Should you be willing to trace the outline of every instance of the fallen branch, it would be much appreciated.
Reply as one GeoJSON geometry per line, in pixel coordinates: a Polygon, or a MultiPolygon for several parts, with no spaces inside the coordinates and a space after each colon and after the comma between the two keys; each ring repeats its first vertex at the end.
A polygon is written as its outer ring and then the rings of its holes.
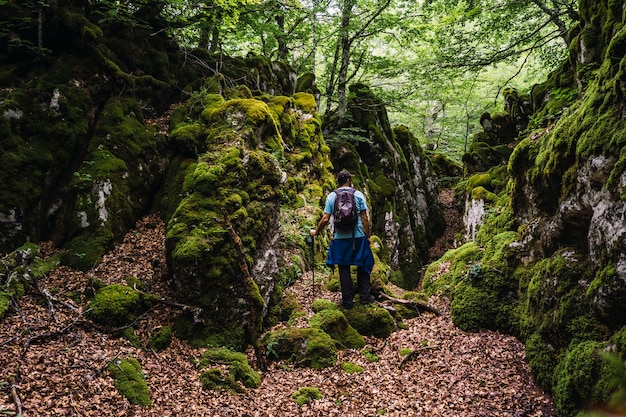
{"type": "Polygon", "coordinates": [[[23,408],[21,400],[17,391],[17,380],[14,376],[11,379],[11,388],[10,386],[11,395],[16,407],[16,415],[21,416],[23,413],[23,408]]]}
{"type": "Polygon", "coordinates": [[[57,331],[49,332],[44,333],[29,337],[26,341],[22,350],[21,357],[24,358],[28,349],[30,345],[59,336],[66,334],[80,319],[83,315],[78,315],[73,322],[69,324],[63,328],[57,331]]]}
{"type": "MultiPolygon", "coordinates": [[[[192,311],[194,318],[194,322],[197,323],[202,322],[201,316],[202,308],[176,302],[163,299],[159,298],[155,300],[155,302],[180,309],[184,311],[192,311]]],[[[142,291],[138,289],[136,285],[133,285],[133,289],[139,293],[143,295],[152,295],[142,291]]]]}
{"type": "Polygon", "coordinates": [[[419,301],[400,299],[392,297],[385,293],[380,293],[376,296],[381,297],[394,303],[401,304],[412,307],[419,310],[423,310],[434,314],[441,317],[442,313],[439,310],[425,303],[419,302],[419,301]]]}
{"type": "Polygon", "coordinates": [[[418,352],[429,349],[433,349],[438,347],[438,345],[434,345],[430,346],[423,346],[419,348],[413,350],[406,355],[403,359],[398,366],[398,369],[402,369],[402,368],[407,362],[411,360],[416,356],[418,352]]]}

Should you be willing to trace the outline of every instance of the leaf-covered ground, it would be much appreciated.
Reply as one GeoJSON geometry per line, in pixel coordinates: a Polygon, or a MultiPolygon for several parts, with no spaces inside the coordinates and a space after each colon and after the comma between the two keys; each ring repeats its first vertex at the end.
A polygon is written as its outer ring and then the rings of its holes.
{"type": "MultiPolygon", "coordinates": [[[[149,291],[165,299],[173,299],[166,278],[164,251],[164,225],[155,215],[141,220],[119,246],[108,254],[100,265],[87,274],[61,268],[39,282],[39,291],[33,288],[11,308],[0,324],[0,415],[15,415],[20,406],[25,417],[38,416],[330,416],[556,416],[551,399],[537,388],[530,375],[522,344],[512,337],[492,332],[466,333],[456,328],[450,319],[447,300],[432,298],[431,303],[445,314],[438,317],[428,313],[407,322],[409,329],[396,331],[387,339],[367,338],[367,348],[379,357],[379,361],[368,361],[362,350],[341,350],[335,367],[317,371],[303,368],[295,369],[280,363],[271,363],[260,387],[238,394],[228,392],[203,391],[193,361],[204,352],[175,338],[170,348],[159,353],[135,347],[126,339],[113,337],[82,316],[87,300],[79,295],[89,291],[91,277],[107,283],[126,283],[126,277],[133,276],[150,285],[149,291]],[[152,406],[148,408],[132,405],[118,393],[105,367],[117,357],[135,357],[140,361],[152,396],[152,406]],[[299,407],[290,396],[303,386],[318,387],[324,397],[299,407]],[[363,367],[363,372],[348,374],[339,366],[344,362],[353,362],[363,367]],[[403,354],[413,351],[407,361],[403,354]]],[[[138,320],[136,334],[144,345],[152,329],[171,324],[178,311],[175,307],[159,304],[138,320]]],[[[291,288],[310,315],[310,304],[313,299],[324,298],[337,301],[340,296],[313,285],[308,273],[291,288]]],[[[250,363],[254,366],[253,354],[249,351],[250,363]]]]}

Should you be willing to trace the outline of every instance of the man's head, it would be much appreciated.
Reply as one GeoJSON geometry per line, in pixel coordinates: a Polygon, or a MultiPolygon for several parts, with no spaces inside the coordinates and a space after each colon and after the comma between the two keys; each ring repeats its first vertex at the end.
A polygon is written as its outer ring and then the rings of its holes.
{"type": "Polygon", "coordinates": [[[338,174],[337,178],[337,182],[339,186],[342,186],[348,184],[348,183],[354,175],[355,174],[352,174],[348,171],[344,169],[338,174]]]}

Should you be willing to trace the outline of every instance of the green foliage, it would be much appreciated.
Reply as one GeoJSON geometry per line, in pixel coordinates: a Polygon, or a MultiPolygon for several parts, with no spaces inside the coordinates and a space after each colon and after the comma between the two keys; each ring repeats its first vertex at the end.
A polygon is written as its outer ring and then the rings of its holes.
{"type": "Polygon", "coordinates": [[[292,400],[294,400],[300,407],[314,400],[318,400],[323,398],[323,394],[318,388],[314,387],[302,387],[296,392],[291,395],[292,400]]]}
{"type": "Polygon", "coordinates": [[[140,364],[137,359],[133,358],[122,359],[118,358],[109,363],[106,369],[113,377],[117,390],[133,404],[141,405],[147,407],[151,405],[150,393],[140,364]]]}

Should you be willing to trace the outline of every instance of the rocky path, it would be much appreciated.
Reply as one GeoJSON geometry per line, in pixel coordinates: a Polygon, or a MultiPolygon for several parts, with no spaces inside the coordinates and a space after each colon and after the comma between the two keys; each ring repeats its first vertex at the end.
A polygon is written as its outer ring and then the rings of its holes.
{"type": "MultiPolygon", "coordinates": [[[[409,329],[396,331],[387,339],[368,338],[365,350],[341,350],[336,366],[324,370],[294,369],[279,363],[271,363],[260,387],[238,394],[202,390],[192,359],[200,356],[202,351],[175,339],[171,347],[159,353],[133,347],[130,342],[95,330],[80,314],[87,302],[74,296],[86,290],[92,277],[107,283],[124,283],[127,276],[132,275],[151,286],[150,290],[164,298],[172,297],[164,276],[163,225],[156,216],[144,218],[115,250],[106,256],[103,263],[88,274],[61,269],[40,281],[40,287],[49,291],[59,301],[52,310],[34,290],[18,301],[0,323],[0,415],[15,415],[20,408],[24,417],[45,416],[239,416],[458,416],[556,416],[550,397],[541,392],[532,381],[521,344],[512,337],[492,332],[466,333],[456,328],[450,319],[447,299],[432,299],[431,303],[445,314],[438,317],[427,313],[406,323],[409,329]],[[105,369],[108,362],[117,357],[135,357],[141,362],[152,396],[152,406],[148,408],[131,405],[118,393],[105,369]],[[303,386],[315,386],[324,394],[323,398],[300,407],[291,398],[291,394],[303,386]],[[363,367],[363,372],[348,374],[339,366],[344,362],[353,362],[363,367]],[[414,351],[409,360],[405,360],[407,351],[414,351]],[[372,353],[378,358],[375,362],[365,351],[372,353]]],[[[139,320],[136,335],[144,343],[152,330],[160,326],[171,325],[177,312],[168,306],[159,305],[139,320]]],[[[311,285],[311,274],[306,274],[288,290],[295,294],[310,316],[310,302],[316,298],[338,300],[339,294],[324,291],[319,283],[311,285]]],[[[304,318],[295,324],[305,324],[304,318]]]]}

